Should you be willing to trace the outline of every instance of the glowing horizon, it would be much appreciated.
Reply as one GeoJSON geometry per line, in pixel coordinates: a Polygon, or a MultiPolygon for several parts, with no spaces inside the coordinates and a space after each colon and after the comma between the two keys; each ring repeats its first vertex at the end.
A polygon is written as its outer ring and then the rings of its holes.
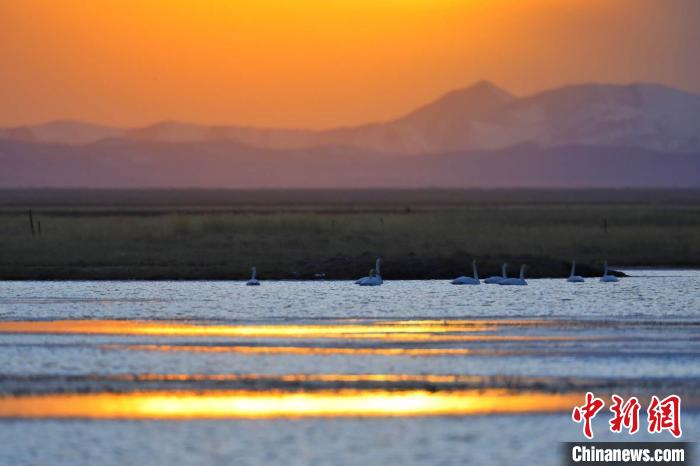
{"type": "Polygon", "coordinates": [[[0,127],[64,120],[78,120],[124,127],[142,126],[167,119],[205,124],[236,124],[266,127],[324,128],[393,119],[452,90],[486,79],[518,95],[580,82],[654,82],[700,92],[700,66],[694,58],[700,34],[694,24],[700,13],[700,3],[690,0],[669,3],[661,0],[405,0],[272,1],[214,0],[199,3],[186,0],[99,0],[95,2],[30,0],[0,3],[0,101],[0,127]]]}

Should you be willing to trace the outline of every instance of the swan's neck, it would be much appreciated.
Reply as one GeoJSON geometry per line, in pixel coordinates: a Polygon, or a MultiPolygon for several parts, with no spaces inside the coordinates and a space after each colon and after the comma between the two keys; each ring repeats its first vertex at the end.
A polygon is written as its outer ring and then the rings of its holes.
{"type": "Polygon", "coordinates": [[[571,270],[570,277],[573,277],[575,273],[576,263],[577,262],[573,261],[571,270]]]}
{"type": "Polygon", "coordinates": [[[521,265],[519,277],[522,281],[524,279],[524,275],[525,265],[521,265]]]}
{"type": "Polygon", "coordinates": [[[503,264],[502,267],[502,278],[507,278],[506,270],[507,268],[507,264],[503,264]]]}
{"type": "Polygon", "coordinates": [[[473,262],[473,275],[474,279],[478,280],[479,278],[477,270],[477,267],[475,262],[473,262]]]}
{"type": "Polygon", "coordinates": [[[605,276],[608,275],[608,267],[607,260],[604,264],[604,274],[605,276]]]}
{"type": "Polygon", "coordinates": [[[380,259],[377,259],[376,262],[375,270],[377,275],[380,275],[380,259]]]}
{"type": "Polygon", "coordinates": [[[255,280],[256,276],[256,269],[254,266],[252,269],[252,273],[251,280],[255,280]]]}

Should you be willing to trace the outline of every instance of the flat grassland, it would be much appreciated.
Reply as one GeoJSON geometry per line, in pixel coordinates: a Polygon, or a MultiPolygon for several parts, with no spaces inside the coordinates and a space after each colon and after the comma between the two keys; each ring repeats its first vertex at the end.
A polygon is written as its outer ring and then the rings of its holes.
{"type": "Polygon", "coordinates": [[[245,279],[254,264],[262,279],[314,278],[319,273],[330,279],[350,279],[366,275],[378,255],[384,259],[382,274],[389,279],[444,279],[470,273],[472,257],[478,260],[482,276],[498,273],[502,261],[510,262],[513,273],[520,263],[528,263],[530,277],[566,277],[570,259],[578,260],[580,275],[598,275],[604,259],[617,266],[649,266],[700,267],[700,191],[555,191],[512,190],[440,191],[174,191],[0,190],[0,279],[245,279]],[[30,229],[29,209],[34,223],[34,236],[30,229]]]}

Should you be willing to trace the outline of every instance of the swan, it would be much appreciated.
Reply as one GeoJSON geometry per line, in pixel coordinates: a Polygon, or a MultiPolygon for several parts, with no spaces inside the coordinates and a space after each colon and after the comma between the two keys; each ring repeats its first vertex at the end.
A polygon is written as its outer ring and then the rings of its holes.
{"type": "Polygon", "coordinates": [[[363,277],[359,279],[357,279],[354,283],[359,285],[370,277],[374,275],[374,268],[371,268],[368,273],[368,275],[367,277],[363,277]]]}
{"type": "Polygon", "coordinates": [[[618,282],[619,280],[616,276],[608,274],[608,264],[606,260],[604,263],[604,271],[603,275],[600,279],[600,282],[618,282]]]}
{"type": "Polygon", "coordinates": [[[507,279],[507,275],[506,272],[508,264],[505,262],[502,266],[502,272],[501,276],[491,276],[484,280],[485,285],[486,284],[497,284],[506,279],[507,279]]]}
{"type": "Polygon", "coordinates": [[[519,278],[508,278],[503,280],[498,283],[500,285],[516,285],[521,286],[528,285],[524,277],[524,271],[526,267],[526,264],[522,264],[520,270],[519,278]]]}
{"type": "Polygon", "coordinates": [[[572,265],[570,275],[567,279],[567,282],[574,283],[581,283],[585,281],[584,278],[578,275],[575,275],[576,261],[574,261],[576,260],[572,261],[572,265]]]}
{"type": "Polygon", "coordinates": [[[461,276],[451,281],[451,284],[456,285],[479,285],[480,281],[478,275],[476,264],[476,260],[472,260],[473,277],[461,276]]]}
{"type": "Polygon", "coordinates": [[[252,270],[252,275],[251,277],[246,283],[247,286],[259,286],[260,282],[256,279],[256,267],[252,267],[251,272],[252,270]]]}
{"type": "Polygon", "coordinates": [[[380,274],[380,265],[381,259],[377,258],[374,269],[370,270],[368,277],[365,277],[358,280],[355,283],[361,286],[377,286],[383,284],[383,280],[380,274]]]}

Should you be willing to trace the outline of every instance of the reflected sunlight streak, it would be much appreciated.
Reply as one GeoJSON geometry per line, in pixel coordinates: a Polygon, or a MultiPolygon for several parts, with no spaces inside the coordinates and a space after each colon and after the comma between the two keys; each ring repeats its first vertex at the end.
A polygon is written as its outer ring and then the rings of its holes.
{"type": "Polygon", "coordinates": [[[462,355],[506,355],[521,352],[487,349],[477,350],[462,348],[359,348],[325,347],[281,346],[216,346],[194,345],[163,345],[146,344],[142,345],[102,345],[101,348],[108,350],[117,350],[126,349],[134,351],[151,351],[174,352],[179,351],[188,352],[221,353],[260,354],[286,354],[309,355],[368,355],[391,356],[439,356],[462,355]]]}
{"type": "Polygon", "coordinates": [[[520,321],[508,321],[500,325],[495,321],[482,322],[477,320],[452,322],[448,321],[411,321],[383,322],[362,324],[304,325],[200,325],[171,322],[102,320],[64,320],[62,321],[12,321],[0,322],[0,333],[47,334],[123,335],[182,336],[198,336],[252,338],[323,339],[357,339],[407,341],[566,341],[586,339],[600,339],[591,337],[504,335],[485,335],[480,332],[492,332],[509,325],[521,325],[520,321]]]}
{"type": "Polygon", "coordinates": [[[158,392],[69,394],[57,394],[33,396],[0,397],[0,418],[81,418],[104,419],[198,419],[315,417],[448,416],[567,411],[582,398],[580,394],[516,393],[505,390],[471,390],[450,392],[366,390],[339,390],[335,391],[303,392],[255,391],[158,392]]]}
{"type": "Polygon", "coordinates": [[[14,321],[0,322],[0,333],[41,333],[86,334],[149,335],[178,336],[214,336],[299,338],[356,335],[363,336],[370,333],[385,334],[399,333],[404,334],[442,333],[449,332],[474,332],[487,331],[496,329],[496,324],[482,324],[477,322],[457,325],[437,324],[433,321],[423,324],[419,322],[408,324],[375,325],[371,323],[362,325],[208,325],[183,324],[176,322],[99,320],[64,320],[62,321],[14,321]]]}

